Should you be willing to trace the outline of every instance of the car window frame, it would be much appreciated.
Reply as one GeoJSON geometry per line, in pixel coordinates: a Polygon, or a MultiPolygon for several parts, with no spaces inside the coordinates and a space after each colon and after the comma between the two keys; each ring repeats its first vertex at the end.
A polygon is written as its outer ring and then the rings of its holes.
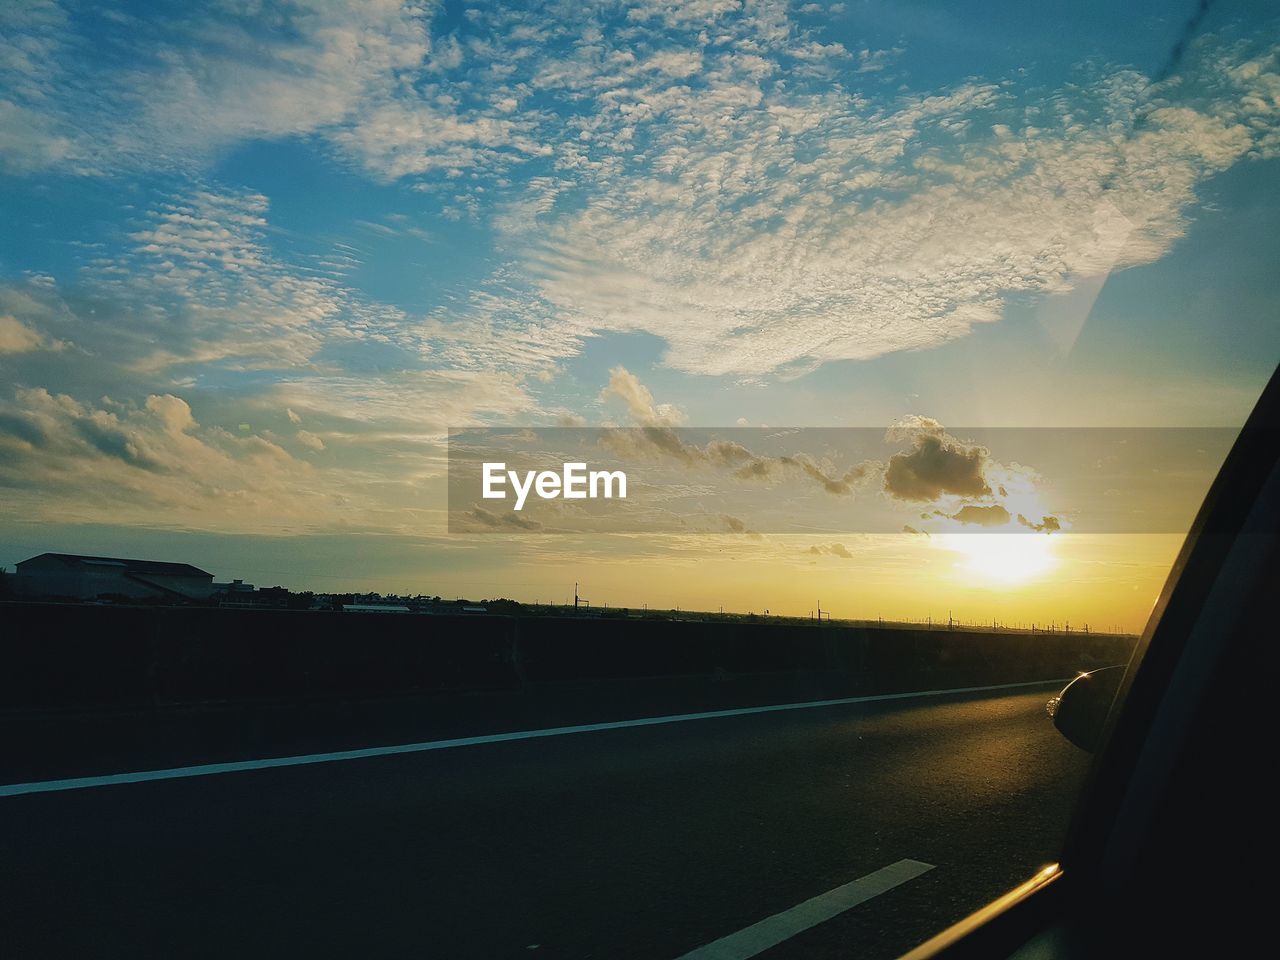
{"type": "Polygon", "coordinates": [[[1280,507],[1280,370],[1277,366],[1206,495],[1133,652],[1093,762],[1077,802],[1058,863],[1048,865],[1018,887],[903,955],[902,960],[1008,956],[1034,935],[1079,908],[1117,900],[1130,885],[1152,813],[1195,719],[1196,709],[1213,682],[1215,668],[1232,645],[1248,641],[1236,627],[1255,590],[1276,562],[1280,507]]]}

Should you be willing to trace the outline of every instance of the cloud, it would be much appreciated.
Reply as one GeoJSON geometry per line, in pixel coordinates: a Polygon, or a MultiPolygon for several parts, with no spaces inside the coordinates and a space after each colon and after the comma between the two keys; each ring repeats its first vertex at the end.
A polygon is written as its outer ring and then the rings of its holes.
{"type": "Polygon", "coordinates": [[[955,513],[947,516],[964,524],[972,524],[982,526],[1003,526],[1008,524],[1011,519],[1009,511],[1003,506],[999,504],[986,505],[966,504],[955,513]]]}
{"type": "Polygon", "coordinates": [[[95,313],[115,308],[122,315],[120,324],[109,332],[100,325],[80,324],[76,342],[142,372],[160,372],[190,364],[205,369],[217,364],[264,368],[297,367],[312,360],[328,344],[342,344],[354,358],[362,347],[376,343],[413,353],[423,350],[423,339],[411,331],[402,310],[372,301],[311,264],[292,262],[275,254],[267,241],[269,200],[258,193],[197,187],[186,194],[158,199],[143,212],[122,250],[92,260],[81,276],[78,289],[93,299],[95,313]]]}
{"type": "Polygon", "coordinates": [[[401,310],[372,301],[339,279],[276,255],[267,242],[269,203],[257,193],[201,188],[155,201],[135,214],[124,248],[91,259],[74,286],[62,287],[35,276],[20,284],[0,284],[0,356],[14,390],[0,392],[0,441],[7,508],[24,517],[225,530],[369,529],[419,533],[443,523],[443,443],[448,429],[527,413],[534,407],[522,381],[509,372],[453,368],[434,359],[426,335],[411,328],[401,310]]]}
{"type": "MultiPolygon", "coordinates": [[[[502,115],[459,117],[453,111],[422,102],[387,102],[360,116],[358,122],[333,134],[334,142],[380,179],[393,180],[440,171],[452,171],[488,167],[500,169],[525,157],[533,157],[547,153],[546,148],[530,135],[531,124],[502,115]]],[[[511,112],[503,109],[494,114],[511,112]]]]}
{"type": "Polygon", "coordinates": [[[633,373],[622,366],[616,366],[610,372],[609,382],[601,392],[600,399],[606,400],[612,397],[620,399],[625,403],[632,419],[643,426],[677,426],[685,420],[684,413],[672,404],[656,404],[652,394],[633,373]]]}
{"type": "Polygon", "coordinates": [[[50,167],[59,166],[75,158],[77,150],[73,140],[59,131],[55,123],[40,113],[7,100],[0,99],[0,171],[11,174],[25,175],[50,167]]]}
{"type": "MultiPolygon", "coordinates": [[[[131,203],[107,245],[90,252],[73,280],[11,282],[0,288],[0,358],[16,391],[0,397],[9,509],[34,516],[114,517],[108,490],[138,523],[265,525],[418,529],[436,516],[441,442],[448,427],[556,414],[530,397],[600,332],[660,337],[666,365],[691,373],[746,378],[792,376],[827,361],[934,347],[1000,317],[1009,300],[1064,292],[1084,278],[1161,258],[1184,233],[1197,192],[1210,177],[1242,161],[1280,156],[1280,62],[1271,40],[1210,38],[1189,48],[1181,73],[1155,83],[1138,72],[1085,65],[1059,90],[1032,90],[1020,74],[912,88],[893,66],[900,49],[842,48],[781,1],[592,6],[565,17],[498,3],[446,21],[437,5],[333,0],[174,6],[141,20],[121,11],[115,32],[93,8],[33,0],[0,9],[0,164],[8,174],[101,177],[131,203]],[[215,160],[246,145],[285,139],[444,217],[467,217],[491,245],[492,274],[418,313],[376,299],[356,285],[361,254],[337,243],[312,255],[273,218],[268,197],[211,181],[215,160]]],[[[599,397],[626,409],[635,448],[758,483],[794,482],[844,497],[880,478],[890,498],[918,504],[949,496],[948,515],[1012,504],[987,453],[918,422],[908,449],[887,462],[838,466],[808,455],[765,456],[727,440],[691,445],[675,429],[685,415],[618,366],[599,397]]],[[[414,223],[376,214],[355,229],[385,240],[424,237],[414,223]]],[[[1018,520],[1032,529],[1054,530],[1058,517],[1023,509],[1018,520]]]]}
{"type": "MultiPolygon", "coordinates": [[[[704,70],[681,82],[633,76],[603,53],[552,78],[571,97],[594,100],[595,113],[574,120],[582,136],[551,137],[558,167],[575,178],[583,200],[561,214],[552,210],[514,228],[509,244],[525,253],[511,268],[528,279],[524,289],[509,289],[514,316],[545,317],[575,340],[599,331],[645,331],[665,340],[667,365],[695,374],[754,376],[800,374],[828,360],[869,358],[942,344],[1000,318],[1010,298],[1063,293],[1085,278],[1160,259],[1184,233],[1199,183],[1240,161],[1273,152],[1277,114],[1270,99],[1276,65],[1269,53],[1242,74],[1238,59],[1205,53],[1188,66],[1189,75],[1154,84],[1133,70],[1098,74],[1042,96],[1032,111],[1013,81],[972,82],[889,97],[789,77],[781,65],[813,48],[812,41],[782,20],[783,29],[753,48],[704,54],[704,70]]],[[[730,12],[717,25],[747,46],[730,12]]]]}
{"type": "Polygon", "coordinates": [[[48,346],[48,339],[10,315],[0,315],[0,354],[22,353],[42,349],[48,346]]]}
{"type": "Polygon", "coordinates": [[[834,495],[852,495],[857,484],[874,477],[884,468],[877,460],[857,463],[840,474],[829,473],[810,456],[803,453],[779,456],[757,455],[734,441],[711,441],[705,451],[712,459],[731,464],[742,463],[735,473],[742,480],[771,478],[781,474],[799,473],[817,482],[825,491],[834,495]]]}
{"type": "Polygon", "coordinates": [[[443,442],[449,428],[473,427],[490,419],[505,420],[533,411],[533,401],[517,381],[509,374],[443,370],[405,370],[376,376],[316,372],[309,375],[283,378],[257,399],[260,403],[278,410],[282,405],[302,413],[309,424],[322,425],[325,436],[343,435],[354,442],[404,440],[443,442]]]}
{"type": "Polygon", "coordinates": [[[299,443],[316,453],[326,449],[324,441],[316,435],[306,430],[299,430],[295,435],[299,443]]]}
{"type": "Polygon", "coordinates": [[[894,498],[920,502],[936,500],[943,496],[982,497],[992,494],[985,475],[990,455],[986,448],[979,446],[966,446],[944,432],[940,424],[928,418],[911,417],[889,432],[890,436],[908,439],[913,443],[911,451],[892,455],[884,472],[884,490],[894,498]]]}
{"type": "MultiPolygon", "coordinates": [[[[436,197],[447,215],[472,218],[496,230],[504,261],[485,282],[413,326],[442,364],[528,373],[573,355],[596,333],[645,331],[666,341],[665,363],[690,373],[754,377],[796,375],[823,363],[937,346],[1000,318],[1009,299],[1065,292],[1082,279],[1161,258],[1183,234],[1200,184],[1238,162],[1280,152],[1278,49],[1266,39],[1209,38],[1189,48],[1178,74],[1155,81],[1137,71],[1085,67],[1059,90],[1028,90],[1023,76],[964,81],[926,90],[881,81],[900,48],[847,50],[824,35],[824,18],[801,14],[782,0],[637,3],[580,10],[505,5],[467,10],[464,28],[438,17],[439,7],[384,0],[300,0],[283,7],[253,3],[180,8],[142,23],[123,13],[113,57],[97,56],[94,19],[48,1],[6,7],[11,51],[0,62],[0,156],[12,172],[51,168],[89,175],[160,169],[198,175],[220,151],[245,143],[293,138],[317,144],[374,181],[403,181],[436,197]]],[[[189,270],[194,236],[171,221],[153,239],[152,253],[189,270]]]]}
{"type": "Polygon", "coordinates": [[[903,48],[895,47],[896,48],[872,50],[865,47],[857,52],[858,65],[857,69],[859,73],[868,73],[882,71],[898,58],[905,52],[903,48]]]}
{"type": "Polygon", "coordinates": [[[17,388],[11,396],[0,395],[0,482],[7,511],[31,521],[107,523],[181,529],[283,534],[323,531],[376,531],[418,535],[442,529],[445,519],[445,430],[473,420],[486,408],[511,413],[529,402],[509,378],[459,372],[376,380],[300,380],[241,395],[222,391],[201,396],[210,417],[198,419],[187,400],[174,394],[150,394],[142,403],[105,397],[95,404],[41,388],[17,388]],[[311,427],[297,430],[283,409],[311,427]]]}
{"type": "MultiPolygon", "coordinates": [[[[40,346],[57,351],[72,340],[79,350],[66,352],[67,382],[103,380],[114,390],[180,380],[197,370],[206,380],[221,373],[257,371],[259,382],[309,380],[332,383],[349,408],[364,377],[371,402],[385,409],[381,383],[402,382],[401,406],[423,400],[421,385],[434,383],[429,402],[458,425],[474,421],[475,409],[467,410],[468,397],[478,397],[474,386],[488,379],[505,385],[506,397],[488,395],[482,400],[504,410],[527,409],[530,401],[514,375],[457,363],[435,350],[433,329],[413,324],[402,309],[380,303],[309,263],[283,259],[269,247],[269,201],[257,193],[197,188],[186,195],[160,198],[140,213],[123,249],[91,260],[74,286],[64,288],[49,284],[0,285],[0,341],[8,349],[40,346]],[[40,327],[65,339],[34,333],[40,327]]],[[[299,407],[286,413],[296,425],[299,407]]]]}
{"type": "Polygon", "coordinates": [[[19,389],[12,400],[0,401],[0,484],[7,489],[6,500],[30,521],[87,521],[218,530],[281,530],[327,521],[328,498],[307,466],[261,436],[236,436],[223,429],[199,425],[185,401],[173,395],[151,395],[141,406],[105,400],[96,406],[40,389],[19,389]]]}
{"type": "MultiPolygon", "coordinates": [[[[951,436],[937,420],[911,414],[886,431],[886,440],[910,443],[910,450],[892,455],[883,471],[883,490],[891,500],[937,505],[919,514],[921,519],[945,518],[962,524],[986,527],[1012,527],[1015,514],[1020,525],[1047,533],[1064,529],[1061,518],[1043,514],[1038,487],[1043,479],[1034,469],[1018,463],[1002,464],[985,446],[963,443],[951,436]],[[1028,520],[1026,514],[1034,509],[1042,518],[1038,521],[1028,520]]],[[[907,524],[904,533],[926,533],[907,524]]]]}
{"type": "MultiPolygon", "coordinates": [[[[70,12],[47,0],[14,15],[23,54],[0,62],[0,78],[14,83],[19,102],[8,109],[38,116],[23,140],[0,135],[0,159],[19,172],[54,166],[89,175],[142,168],[202,165],[219,150],[241,142],[329,132],[351,134],[402,90],[402,79],[430,67],[432,46],[424,8],[389,0],[301,0],[279,8],[271,4],[224,4],[172,9],[167,15],[140,17],[116,10],[114,18],[116,58],[96,57],[94,35],[104,29],[81,11],[70,12]]],[[[0,133],[15,125],[0,107],[0,133]]]]}
{"type": "Polygon", "coordinates": [[[541,530],[543,526],[541,522],[520,516],[512,511],[502,514],[496,514],[477,505],[467,516],[486,527],[497,529],[512,529],[528,531],[534,531],[541,530]]]}
{"type": "Polygon", "coordinates": [[[785,466],[797,466],[807,476],[815,480],[829,493],[839,495],[851,495],[855,484],[873,475],[883,465],[873,461],[856,464],[839,476],[832,476],[823,471],[809,456],[798,454],[793,456],[777,458],[777,462],[785,466]]]}
{"type": "Polygon", "coordinates": [[[725,528],[731,533],[738,534],[754,539],[762,539],[762,535],[757,531],[751,529],[747,526],[746,522],[737,517],[725,514],[721,516],[721,521],[725,524],[725,528]]]}
{"type": "Polygon", "coordinates": [[[617,455],[623,457],[652,456],[671,458],[692,466],[707,466],[731,469],[739,480],[758,480],[799,475],[814,481],[831,495],[851,496],[857,484],[877,476],[884,466],[877,461],[868,461],[854,465],[840,474],[831,473],[805,453],[779,456],[759,455],[735,440],[713,439],[701,446],[687,441],[675,426],[684,420],[683,412],[671,405],[656,403],[651,391],[629,370],[619,365],[611,370],[609,383],[600,394],[601,399],[615,397],[624,401],[633,420],[641,425],[635,429],[614,429],[603,434],[602,441],[617,455]]]}
{"type": "Polygon", "coordinates": [[[1054,516],[1045,516],[1038,522],[1033,522],[1027,519],[1022,513],[1017,515],[1018,523],[1038,532],[1052,533],[1062,529],[1062,524],[1059,518],[1054,516]]]}
{"type": "Polygon", "coordinates": [[[807,552],[816,555],[828,555],[846,559],[853,559],[853,555],[842,543],[832,543],[824,545],[814,545],[809,548],[807,552]]]}

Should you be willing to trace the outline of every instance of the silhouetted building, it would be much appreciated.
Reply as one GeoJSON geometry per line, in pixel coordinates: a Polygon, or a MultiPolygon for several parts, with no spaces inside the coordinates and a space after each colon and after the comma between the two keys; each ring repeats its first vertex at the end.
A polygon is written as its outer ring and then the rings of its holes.
{"type": "Polygon", "coordinates": [[[213,591],[212,575],[189,564],[146,560],[47,553],[16,563],[16,575],[13,581],[14,592],[19,595],[92,599],[102,596],[122,596],[134,599],[206,599],[213,591]]]}
{"type": "Polygon", "coordinates": [[[411,613],[410,607],[403,605],[368,603],[345,603],[342,608],[345,612],[364,613],[411,613]]]}
{"type": "Polygon", "coordinates": [[[228,582],[216,582],[212,583],[212,592],[220,594],[236,595],[243,594],[252,594],[255,590],[254,584],[246,583],[241,579],[235,579],[228,582]]]}

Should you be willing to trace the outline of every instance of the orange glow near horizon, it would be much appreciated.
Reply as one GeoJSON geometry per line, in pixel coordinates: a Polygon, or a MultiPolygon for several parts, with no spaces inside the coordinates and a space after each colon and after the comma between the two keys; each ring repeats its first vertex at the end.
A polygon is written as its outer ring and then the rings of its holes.
{"type": "Polygon", "coordinates": [[[1011,585],[1021,584],[1040,579],[1052,572],[1057,565],[1053,542],[1050,536],[1039,534],[1012,533],[1008,534],[950,534],[937,538],[943,548],[963,556],[962,568],[977,580],[989,580],[1011,585]]]}
{"type": "MultiPolygon", "coordinates": [[[[851,535],[840,538],[761,537],[666,538],[661,542],[646,540],[646,555],[636,556],[634,539],[566,543],[533,537],[523,543],[530,550],[502,567],[494,584],[459,583],[457,596],[507,596],[524,602],[571,603],[574,580],[595,607],[699,610],[809,617],[818,605],[835,620],[874,620],[946,623],[948,617],[975,625],[1084,627],[1137,633],[1143,629],[1183,540],[1183,535],[1099,535],[1069,534],[958,534],[930,537],[899,535],[851,535]]],[[[448,594],[450,580],[435,573],[433,592],[448,594]]]]}

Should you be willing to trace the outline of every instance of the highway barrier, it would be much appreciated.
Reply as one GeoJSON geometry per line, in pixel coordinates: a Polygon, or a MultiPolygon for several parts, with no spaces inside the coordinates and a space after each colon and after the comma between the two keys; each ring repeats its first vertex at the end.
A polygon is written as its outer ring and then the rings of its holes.
{"type": "Polygon", "coordinates": [[[1074,675],[1075,671],[1127,660],[1134,638],[1098,634],[883,628],[859,626],[558,617],[385,614],[180,607],[165,608],[39,603],[4,603],[0,605],[0,711],[17,711],[385,697],[475,692],[515,692],[564,686],[631,684],[661,679],[745,687],[837,696],[937,687],[1008,683],[1074,675]]]}
{"type": "MultiPolygon", "coordinates": [[[[915,691],[940,691],[1067,678],[1080,670],[1127,660],[1133,639],[1113,636],[884,628],[831,624],[723,622],[586,617],[439,615],[86,605],[0,602],[0,783],[15,783],[429,741],[632,719],[915,691]]],[[[1045,685],[957,695],[972,696],[1053,692],[1045,685]]],[[[934,697],[893,701],[893,709],[928,708],[934,697]]],[[[651,729],[664,738],[684,735],[678,724],[651,729]]]]}

